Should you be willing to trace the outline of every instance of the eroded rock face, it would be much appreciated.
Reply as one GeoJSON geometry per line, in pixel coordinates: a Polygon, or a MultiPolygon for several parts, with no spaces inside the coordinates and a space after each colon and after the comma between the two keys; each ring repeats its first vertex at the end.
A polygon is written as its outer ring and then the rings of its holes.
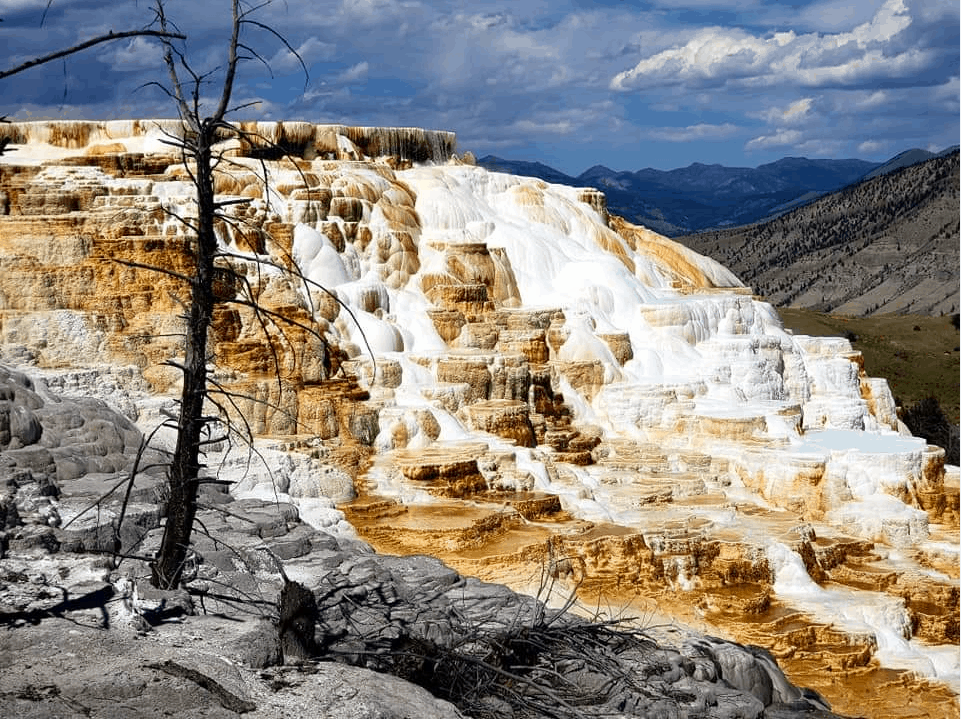
{"type": "MultiPolygon", "coordinates": [[[[35,381],[22,373],[0,366],[0,489],[1,514],[0,553],[4,550],[109,549],[116,537],[131,543],[160,522],[161,508],[142,503],[159,500],[157,471],[141,476],[139,487],[130,493],[127,520],[122,527],[119,518],[122,493],[110,496],[107,478],[121,486],[123,477],[133,472],[143,436],[134,424],[100,400],[92,398],[66,399],[50,392],[42,380],[35,381]],[[99,513],[78,518],[81,509],[96,505],[100,499],[99,513]]],[[[162,459],[162,454],[150,449],[141,456],[144,466],[162,459]]]]}
{"type": "MultiPolygon", "coordinates": [[[[762,717],[768,710],[792,717],[819,710],[833,717],[817,694],[806,694],[789,683],[768,654],[719,640],[661,634],[657,642],[644,635],[613,637],[611,645],[592,633],[589,622],[551,611],[535,599],[521,597],[503,587],[462,578],[437,561],[423,557],[370,557],[338,566],[318,590],[321,618],[317,641],[348,660],[395,675],[400,664],[414,681],[423,681],[444,696],[448,672],[472,665],[480,682],[522,670],[511,664],[515,653],[535,642],[539,646],[522,660],[548,669],[564,666],[555,679],[529,679],[550,685],[558,697],[581,696],[583,715],[615,711],[621,716],[743,716],[762,717]],[[572,638],[581,647],[576,658],[572,655],[553,665],[555,651],[562,656],[568,649],[566,641],[572,638]],[[367,610],[362,616],[346,611],[348,601],[361,602],[367,610]],[[492,662],[500,673],[486,677],[479,662],[492,662]]],[[[503,692],[495,685],[481,701],[511,715],[516,704],[506,683],[503,692]]]]}
{"type": "Polygon", "coordinates": [[[12,471],[20,470],[55,482],[72,480],[87,474],[117,472],[129,469],[132,457],[140,446],[141,434],[132,422],[107,406],[103,401],[95,399],[65,400],[47,393],[45,385],[37,386],[26,375],[0,367],[0,421],[0,448],[3,452],[4,465],[12,471]]]}

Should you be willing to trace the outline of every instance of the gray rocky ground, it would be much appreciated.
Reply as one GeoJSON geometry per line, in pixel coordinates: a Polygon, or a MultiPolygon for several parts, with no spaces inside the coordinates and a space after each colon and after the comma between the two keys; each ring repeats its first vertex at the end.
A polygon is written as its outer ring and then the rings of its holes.
{"type": "Polygon", "coordinates": [[[98,399],[62,399],[24,375],[0,368],[0,717],[325,717],[349,719],[581,716],[642,717],[834,717],[820,698],[789,683],[766,652],[670,627],[633,627],[577,619],[503,587],[461,576],[434,558],[380,556],[347,533],[318,530],[301,521],[293,504],[255,499],[235,499],[214,484],[204,487],[194,556],[185,590],[164,593],[149,587],[147,561],[159,543],[163,509],[163,453],[145,452],[140,471],[128,496],[126,479],[142,442],[139,429],[98,399]],[[301,585],[310,589],[299,615],[278,607],[279,596],[301,585]],[[126,557],[119,562],[112,552],[118,543],[126,557]]]}

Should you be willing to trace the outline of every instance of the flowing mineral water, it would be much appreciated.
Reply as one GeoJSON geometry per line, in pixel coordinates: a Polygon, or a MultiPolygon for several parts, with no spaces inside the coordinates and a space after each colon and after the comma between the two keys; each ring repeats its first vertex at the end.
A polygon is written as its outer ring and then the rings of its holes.
{"type": "Polygon", "coordinates": [[[811,580],[799,555],[783,544],[773,542],[768,549],[768,556],[774,568],[776,578],[774,588],[779,597],[789,600],[791,605],[821,620],[829,621],[853,634],[868,633],[874,636],[878,646],[875,656],[884,666],[914,671],[920,675],[946,682],[955,692],[959,691],[958,651],[952,647],[930,647],[911,639],[911,621],[902,600],[881,593],[837,588],[825,589],[811,580]]]}

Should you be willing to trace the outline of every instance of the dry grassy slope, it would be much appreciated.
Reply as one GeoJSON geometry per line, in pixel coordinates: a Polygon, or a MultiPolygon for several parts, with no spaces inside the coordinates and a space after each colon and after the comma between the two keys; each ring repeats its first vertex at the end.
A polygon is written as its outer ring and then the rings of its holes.
{"type": "Polygon", "coordinates": [[[827,196],[766,223],[675,238],[682,243],[721,262],[776,306],[800,308],[858,316],[893,313],[937,315],[956,312],[959,305],[959,155],[956,151],[853,186],[827,196]]]}

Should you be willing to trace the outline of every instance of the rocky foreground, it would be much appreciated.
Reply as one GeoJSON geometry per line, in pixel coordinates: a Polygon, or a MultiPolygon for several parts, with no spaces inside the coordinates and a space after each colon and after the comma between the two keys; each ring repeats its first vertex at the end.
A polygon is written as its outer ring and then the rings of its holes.
{"type": "MultiPolygon", "coordinates": [[[[0,715],[17,717],[310,716],[354,718],[499,716],[734,717],[833,717],[822,698],[789,683],[768,653],[670,626],[647,627],[599,616],[592,623],[500,586],[462,577],[434,558],[380,556],[336,524],[321,531],[302,521],[291,503],[232,498],[220,485],[204,485],[191,578],[179,592],[153,590],[146,561],[158,547],[164,506],[162,466],[131,474],[143,437],[130,421],[97,399],[63,399],[24,374],[0,368],[0,667],[0,715]],[[278,608],[281,594],[300,584],[313,594],[294,611],[278,608]],[[314,627],[312,636],[297,635],[301,627],[314,627]],[[125,557],[112,554],[116,546],[125,546],[125,557]]],[[[150,450],[140,459],[142,468],[163,460],[163,452],[150,450]]]]}

